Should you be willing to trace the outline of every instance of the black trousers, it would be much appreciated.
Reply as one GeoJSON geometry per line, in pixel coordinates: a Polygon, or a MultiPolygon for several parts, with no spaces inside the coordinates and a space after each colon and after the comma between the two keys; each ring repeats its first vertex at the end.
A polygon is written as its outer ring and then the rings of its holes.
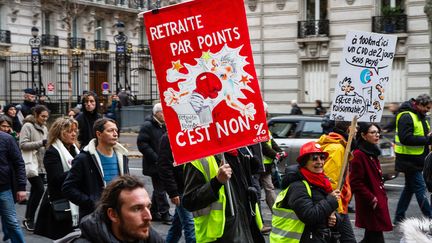
{"type": "Polygon", "coordinates": [[[34,220],[35,213],[36,211],[43,194],[44,190],[44,186],[43,179],[41,176],[36,176],[34,177],[28,178],[29,183],[30,182],[31,186],[29,198],[27,204],[26,212],[25,215],[26,219],[30,220],[34,220]]]}
{"type": "Polygon", "coordinates": [[[159,176],[153,176],[151,177],[153,186],[152,203],[151,212],[154,217],[158,214],[161,216],[166,214],[170,212],[169,211],[170,206],[167,199],[166,193],[160,180],[159,176]]]}
{"type": "Polygon", "coordinates": [[[361,243],[383,243],[385,242],[384,238],[383,233],[382,231],[373,231],[365,230],[365,232],[363,240],[362,239],[361,243]]]}

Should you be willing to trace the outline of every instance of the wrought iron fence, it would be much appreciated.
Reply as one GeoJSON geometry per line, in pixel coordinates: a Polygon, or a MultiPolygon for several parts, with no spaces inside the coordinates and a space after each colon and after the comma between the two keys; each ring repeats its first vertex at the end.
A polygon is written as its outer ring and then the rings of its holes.
{"type": "Polygon", "coordinates": [[[8,30],[1,30],[0,28],[0,43],[5,43],[10,44],[11,42],[11,32],[8,30]]]}
{"type": "Polygon", "coordinates": [[[308,20],[306,21],[298,21],[298,38],[305,38],[313,36],[329,36],[329,20],[308,20]]]}
{"type": "Polygon", "coordinates": [[[407,15],[396,15],[392,16],[376,16],[372,17],[372,30],[373,32],[382,33],[407,33],[407,15]]]}
{"type": "MultiPolygon", "coordinates": [[[[39,91],[45,91],[45,93],[38,93],[39,96],[46,95],[48,99],[47,105],[53,113],[60,114],[65,114],[69,106],[74,107],[83,93],[90,90],[97,93],[103,106],[108,106],[107,102],[111,94],[118,92],[116,86],[127,91],[130,95],[134,104],[152,104],[154,100],[159,99],[155,75],[153,75],[151,59],[148,54],[138,53],[130,53],[126,68],[122,67],[119,72],[119,84],[116,83],[116,64],[121,62],[116,62],[115,53],[96,52],[89,54],[72,55],[69,60],[68,55],[42,55],[41,64],[41,78],[42,82],[32,82],[31,56],[0,56],[0,104],[5,104],[10,103],[17,104],[22,102],[23,98],[23,90],[27,88],[34,88],[39,91]],[[71,81],[67,80],[70,72],[71,81]]],[[[36,68],[33,74],[37,76],[39,74],[36,68]]]]}

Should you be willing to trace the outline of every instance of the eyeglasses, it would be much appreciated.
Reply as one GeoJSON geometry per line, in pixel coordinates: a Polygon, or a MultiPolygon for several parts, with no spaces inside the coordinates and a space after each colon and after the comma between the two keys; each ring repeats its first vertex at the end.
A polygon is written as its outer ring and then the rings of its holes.
{"type": "Polygon", "coordinates": [[[11,126],[7,125],[2,125],[4,124],[0,125],[0,127],[5,128],[11,128],[11,126]]]}
{"type": "Polygon", "coordinates": [[[378,135],[381,133],[378,131],[372,131],[367,133],[374,135],[378,135]]]}
{"type": "Polygon", "coordinates": [[[314,162],[318,161],[318,159],[324,160],[326,159],[326,155],[324,154],[313,154],[311,157],[314,162]]]}

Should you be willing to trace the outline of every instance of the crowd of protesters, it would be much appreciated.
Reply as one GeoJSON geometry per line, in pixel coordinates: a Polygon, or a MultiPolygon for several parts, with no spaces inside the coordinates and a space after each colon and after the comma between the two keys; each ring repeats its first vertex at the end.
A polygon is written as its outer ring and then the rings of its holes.
{"type": "MultiPolygon", "coordinates": [[[[411,198],[414,193],[424,217],[432,217],[431,207],[426,194],[426,185],[432,184],[432,176],[427,171],[422,175],[425,162],[432,141],[430,126],[425,116],[432,107],[432,99],[427,95],[421,95],[404,103],[399,108],[391,107],[395,117],[384,129],[395,131],[396,170],[405,173],[405,186],[399,200],[394,221],[391,221],[379,160],[380,150],[378,146],[381,130],[379,125],[372,123],[358,123],[351,149],[347,147],[349,134],[353,128],[350,122],[335,121],[330,132],[302,146],[296,164],[287,167],[281,185],[281,191],[277,196],[272,178],[275,161],[280,161],[288,155],[272,140],[195,160],[183,166],[173,167],[174,161],[166,128],[164,114],[160,102],[154,105],[150,116],[145,119],[137,137],[138,150],[143,154],[142,173],[151,177],[153,191],[150,197],[142,182],[129,174],[128,150],[118,142],[119,130],[114,113],[124,98],[124,93],[111,97],[111,107],[104,116],[99,113],[98,96],[92,92],[83,93],[81,110],[74,108],[69,110],[65,117],[58,117],[48,128],[49,108],[37,101],[36,92],[26,88],[23,104],[4,106],[0,120],[0,215],[4,241],[25,242],[14,204],[26,201],[25,217],[22,224],[27,231],[61,242],[178,242],[184,234],[185,242],[265,242],[264,235],[269,234],[270,242],[356,242],[347,207],[354,194],[356,211],[355,226],[366,230],[362,242],[385,242],[383,232],[393,230],[393,225],[403,221],[411,198]],[[261,193],[264,189],[266,203],[272,214],[271,226],[265,225],[262,216],[261,193]],[[151,220],[171,225],[164,240],[150,225],[151,220]],[[350,153],[347,171],[341,176],[344,155],[347,149],[350,153]],[[169,200],[175,207],[174,215],[170,214],[169,200]],[[27,200],[26,191],[27,180],[31,192],[27,200]]],[[[325,111],[320,100],[316,100],[316,115],[324,115],[325,111]]],[[[302,114],[296,101],[292,101],[293,114],[302,114]]],[[[264,104],[267,116],[269,106],[264,104]]]]}

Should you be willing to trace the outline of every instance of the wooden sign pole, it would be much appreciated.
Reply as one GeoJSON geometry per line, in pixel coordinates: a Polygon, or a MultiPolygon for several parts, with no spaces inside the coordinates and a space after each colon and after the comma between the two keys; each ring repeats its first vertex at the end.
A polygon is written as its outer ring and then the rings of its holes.
{"type": "Polygon", "coordinates": [[[351,151],[351,147],[352,141],[356,133],[357,122],[358,118],[357,116],[354,116],[352,121],[351,123],[349,135],[346,148],[345,147],[345,152],[344,154],[342,168],[340,172],[337,189],[341,190],[343,186],[344,182],[345,173],[347,169],[348,162],[348,158],[351,151]]]}

